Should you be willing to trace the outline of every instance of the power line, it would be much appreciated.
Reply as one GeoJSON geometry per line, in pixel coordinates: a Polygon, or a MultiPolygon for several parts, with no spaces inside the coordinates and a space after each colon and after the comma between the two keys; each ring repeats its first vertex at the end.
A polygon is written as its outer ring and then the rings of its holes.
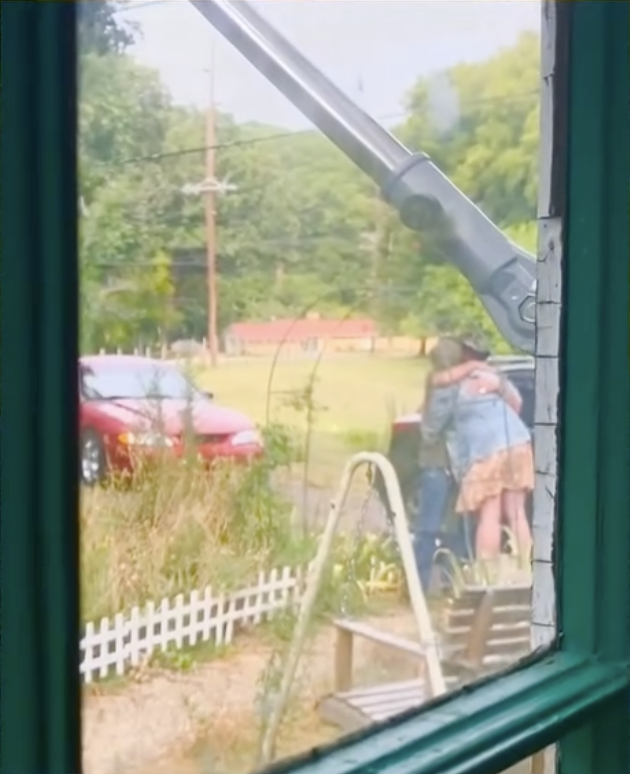
{"type": "MultiPolygon", "coordinates": [[[[118,166],[146,162],[155,161],[214,150],[226,148],[243,146],[290,138],[311,133],[319,135],[319,130],[314,127],[312,128],[281,132],[255,137],[218,143],[211,145],[198,146],[172,151],[167,151],[154,154],[150,154],[105,162],[97,162],[102,166],[118,166]]],[[[379,117],[378,120],[385,121],[407,117],[405,112],[400,112],[379,117]]]]}
{"type": "MultiPolygon", "coordinates": [[[[166,159],[227,148],[253,145],[261,143],[286,139],[310,133],[319,134],[318,130],[314,128],[282,132],[261,136],[217,143],[210,146],[206,145],[187,148],[103,162],[98,162],[99,166],[105,166],[109,167],[159,161],[166,159]]],[[[489,97],[481,97],[465,101],[465,106],[489,103],[490,104],[503,104],[539,95],[538,90],[505,95],[500,95],[489,97]]],[[[377,120],[382,121],[412,117],[407,112],[380,116],[377,120]]]]}
{"type": "Polygon", "coordinates": [[[113,12],[115,15],[127,13],[131,11],[144,10],[144,9],[160,5],[166,5],[165,0],[147,0],[147,2],[138,2],[135,0],[129,0],[123,5],[116,8],[113,12]]]}
{"type": "Polygon", "coordinates": [[[145,162],[158,161],[164,159],[172,158],[226,148],[250,145],[294,136],[303,132],[289,132],[279,133],[260,137],[250,138],[187,148],[174,151],[169,151],[133,157],[105,162],[99,162],[99,166],[119,166],[128,165],[145,162]]]}

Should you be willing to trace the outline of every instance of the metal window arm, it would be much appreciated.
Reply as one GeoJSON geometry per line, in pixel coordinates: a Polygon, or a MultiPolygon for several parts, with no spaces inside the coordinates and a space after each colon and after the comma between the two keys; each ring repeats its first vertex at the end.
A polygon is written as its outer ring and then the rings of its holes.
{"type": "Polygon", "coordinates": [[[463,274],[479,297],[503,336],[515,347],[533,354],[535,342],[535,288],[536,266],[533,257],[515,245],[422,153],[413,154],[383,127],[354,103],[244,0],[190,0],[197,10],[264,76],[277,88],[363,171],[379,186],[385,199],[399,212],[402,222],[409,228],[423,233],[423,240],[463,274]]]}

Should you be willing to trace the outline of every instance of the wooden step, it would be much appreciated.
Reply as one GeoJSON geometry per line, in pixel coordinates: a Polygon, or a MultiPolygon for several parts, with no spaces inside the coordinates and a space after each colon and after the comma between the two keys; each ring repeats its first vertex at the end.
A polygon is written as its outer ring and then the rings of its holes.
{"type": "MultiPolygon", "coordinates": [[[[367,725],[384,720],[421,705],[429,699],[424,681],[417,679],[375,686],[356,688],[350,691],[333,694],[323,698],[318,705],[318,712],[324,721],[341,727],[347,731],[357,730],[367,725]]],[[[455,681],[447,680],[448,687],[454,687],[455,681]]]]}

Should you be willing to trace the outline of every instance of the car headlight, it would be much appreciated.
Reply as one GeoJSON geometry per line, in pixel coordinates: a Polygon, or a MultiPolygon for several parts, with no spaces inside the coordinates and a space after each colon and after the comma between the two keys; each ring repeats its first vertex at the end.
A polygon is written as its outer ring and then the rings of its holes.
{"type": "Polygon", "coordinates": [[[159,448],[169,448],[174,446],[174,442],[172,438],[158,433],[138,433],[130,432],[119,435],[118,440],[125,445],[130,446],[135,446],[159,448]]]}
{"type": "Polygon", "coordinates": [[[262,446],[263,444],[262,438],[259,432],[255,429],[251,429],[238,432],[232,436],[230,441],[232,446],[255,445],[262,446]]]}

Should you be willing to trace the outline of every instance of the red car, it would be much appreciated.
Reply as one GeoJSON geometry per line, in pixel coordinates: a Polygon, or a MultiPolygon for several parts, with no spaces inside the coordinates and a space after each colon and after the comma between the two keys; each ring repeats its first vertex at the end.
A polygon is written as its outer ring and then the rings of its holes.
{"type": "Polygon", "coordinates": [[[246,460],[259,456],[263,450],[262,439],[253,422],[243,413],[215,404],[212,394],[201,392],[179,368],[163,361],[134,356],[102,355],[81,358],[79,366],[80,391],[80,475],[84,485],[93,486],[102,482],[112,473],[132,473],[135,460],[165,454],[181,459],[189,440],[193,443],[199,459],[209,463],[218,458],[246,460]]]}

